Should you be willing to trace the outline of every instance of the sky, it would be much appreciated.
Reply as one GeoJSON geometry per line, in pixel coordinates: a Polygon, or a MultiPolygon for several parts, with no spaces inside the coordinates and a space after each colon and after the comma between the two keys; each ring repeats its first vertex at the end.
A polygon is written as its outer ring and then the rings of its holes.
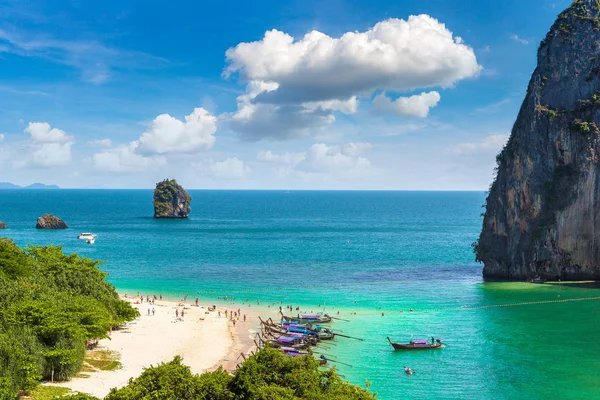
{"type": "Polygon", "coordinates": [[[571,0],[399,0],[182,1],[169,3],[155,1],[1,0],[0,5],[0,180],[25,185],[36,181],[68,188],[150,188],[165,178],[174,178],[186,188],[224,189],[487,190],[493,178],[496,155],[507,140],[536,64],[536,50],[560,11],[568,6],[571,0]]]}

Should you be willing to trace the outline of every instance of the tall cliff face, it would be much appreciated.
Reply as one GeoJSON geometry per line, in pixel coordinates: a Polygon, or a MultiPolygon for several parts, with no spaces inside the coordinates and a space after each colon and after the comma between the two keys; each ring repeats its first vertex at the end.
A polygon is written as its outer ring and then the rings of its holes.
{"type": "Polygon", "coordinates": [[[525,98],[507,144],[497,158],[498,164],[497,177],[489,192],[480,238],[474,245],[477,260],[484,263],[483,276],[507,279],[524,279],[536,275],[552,279],[600,279],[600,10],[600,0],[577,0],[561,14],[538,49],[538,65],[532,76],[525,98]]]}
{"type": "Polygon", "coordinates": [[[192,209],[190,208],[191,196],[174,180],[169,180],[167,179],[158,183],[154,192],[154,199],[153,203],[154,207],[154,218],[187,218],[192,209]]]}

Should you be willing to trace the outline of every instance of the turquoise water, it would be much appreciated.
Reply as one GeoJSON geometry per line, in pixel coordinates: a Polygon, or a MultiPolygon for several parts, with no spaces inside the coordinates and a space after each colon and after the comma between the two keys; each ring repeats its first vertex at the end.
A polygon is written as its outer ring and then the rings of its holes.
{"type": "Polygon", "coordinates": [[[173,221],[152,219],[152,191],[72,190],[50,191],[0,190],[0,219],[10,226],[2,234],[12,238],[19,244],[56,244],[87,257],[106,261],[102,268],[110,274],[109,279],[122,293],[159,293],[179,298],[186,294],[208,300],[226,296],[267,303],[301,304],[307,309],[341,311],[342,315],[357,312],[348,322],[335,321],[334,327],[366,341],[339,340],[327,351],[353,367],[339,365],[338,370],[351,382],[363,385],[369,380],[380,398],[476,398],[600,398],[600,348],[595,339],[600,335],[599,301],[563,301],[600,296],[600,289],[515,283],[484,283],[481,278],[481,266],[474,263],[470,244],[478,237],[484,192],[365,192],[191,191],[193,211],[189,220],[173,221]],[[432,336],[440,337],[449,345],[440,351],[394,352],[385,337],[400,341],[432,336]],[[72,228],[64,231],[35,231],[35,219],[46,211],[63,218],[72,228]],[[90,231],[100,235],[93,247],[76,239],[77,233],[90,231]],[[417,372],[408,378],[401,366],[409,365],[417,372]],[[502,304],[543,303],[496,307],[502,304]]]}

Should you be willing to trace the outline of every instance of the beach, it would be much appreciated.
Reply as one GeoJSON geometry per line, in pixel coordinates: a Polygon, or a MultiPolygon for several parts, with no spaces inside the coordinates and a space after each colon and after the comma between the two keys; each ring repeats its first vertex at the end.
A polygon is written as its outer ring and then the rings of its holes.
{"type": "Polygon", "coordinates": [[[152,304],[147,302],[139,303],[139,298],[123,297],[140,311],[141,317],[127,324],[123,329],[112,330],[109,338],[100,340],[93,351],[117,352],[121,367],[113,371],[101,371],[85,372],[86,377],[75,377],[70,381],[51,384],[69,388],[77,392],[86,393],[101,398],[107,395],[111,388],[125,386],[131,378],[138,377],[144,369],[157,364],[170,361],[177,355],[181,356],[183,364],[188,365],[193,373],[200,373],[222,367],[227,370],[234,370],[241,352],[247,353],[251,350],[252,342],[249,338],[249,331],[258,320],[253,314],[243,311],[242,316],[235,324],[224,315],[227,309],[228,317],[233,310],[219,305],[214,311],[208,311],[208,304],[199,304],[157,300],[152,304]],[[243,319],[244,312],[247,317],[245,323],[243,319]]]}

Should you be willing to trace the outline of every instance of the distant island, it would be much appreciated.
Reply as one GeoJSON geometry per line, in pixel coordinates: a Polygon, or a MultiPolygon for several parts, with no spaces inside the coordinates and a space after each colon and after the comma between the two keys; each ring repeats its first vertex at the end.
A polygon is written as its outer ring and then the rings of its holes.
{"type": "Polygon", "coordinates": [[[22,186],[18,185],[8,182],[0,182],[0,189],[60,189],[60,187],[56,185],[48,185],[40,183],[33,183],[29,185],[25,186],[22,186]]]}

